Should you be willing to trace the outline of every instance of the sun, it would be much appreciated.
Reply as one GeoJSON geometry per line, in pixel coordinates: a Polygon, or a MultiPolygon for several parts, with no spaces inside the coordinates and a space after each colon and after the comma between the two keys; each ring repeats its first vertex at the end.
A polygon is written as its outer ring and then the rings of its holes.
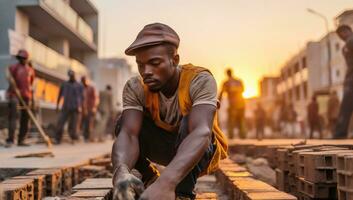
{"type": "Polygon", "coordinates": [[[257,96],[257,88],[250,87],[246,87],[244,92],[243,95],[244,98],[248,98],[257,96]]]}

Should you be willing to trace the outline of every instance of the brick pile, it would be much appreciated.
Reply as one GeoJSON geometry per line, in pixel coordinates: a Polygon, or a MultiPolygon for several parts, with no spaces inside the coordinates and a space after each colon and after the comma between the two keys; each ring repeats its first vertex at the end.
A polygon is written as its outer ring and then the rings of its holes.
{"type": "MultiPolygon", "coordinates": [[[[289,148],[281,148],[277,149],[277,157],[278,163],[276,171],[276,176],[277,188],[297,196],[301,200],[332,200],[337,199],[337,174],[336,170],[337,166],[337,156],[341,153],[350,153],[351,151],[344,147],[327,146],[321,145],[316,146],[310,145],[304,145],[300,146],[293,146],[289,148]]],[[[342,189],[343,193],[349,191],[349,190],[342,189]]]]}
{"type": "Polygon", "coordinates": [[[284,192],[280,191],[268,184],[264,182],[257,180],[253,178],[251,173],[250,173],[244,168],[238,165],[231,160],[227,159],[222,161],[220,165],[220,169],[216,172],[216,176],[223,188],[227,189],[228,196],[230,199],[247,200],[292,200],[296,200],[297,198],[291,195],[284,192]]]}
{"type": "Polygon", "coordinates": [[[336,159],[337,165],[337,180],[338,196],[339,200],[353,200],[353,153],[341,153],[337,155],[337,161],[336,159]]]}

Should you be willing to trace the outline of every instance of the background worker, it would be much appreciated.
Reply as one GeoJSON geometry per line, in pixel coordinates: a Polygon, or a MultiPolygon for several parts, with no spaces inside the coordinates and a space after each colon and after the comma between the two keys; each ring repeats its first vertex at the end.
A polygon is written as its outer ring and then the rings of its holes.
{"type": "Polygon", "coordinates": [[[256,137],[258,140],[262,140],[264,138],[264,134],[266,121],[266,112],[264,108],[262,107],[261,103],[257,103],[257,107],[254,113],[255,115],[255,123],[256,133],[256,137]]]}
{"type": "Polygon", "coordinates": [[[322,134],[322,129],[320,116],[319,111],[319,104],[318,104],[316,96],[314,95],[312,98],[312,99],[307,108],[307,115],[309,127],[309,131],[310,133],[309,138],[312,139],[313,137],[314,131],[318,131],[320,139],[322,139],[323,135],[322,134]]]}
{"type": "Polygon", "coordinates": [[[25,50],[21,49],[23,50],[19,50],[16,56],[18,63],[14,64],[9,67],[9,71],[11,75],[14,80],[22,98],[26,105],[22,105],[16,95],[15,90],[15,86],[9,83],[9,87],[7,91],[9,114],[8,118],[9,122],[8,133],[8,137],[6,141],[7,145],[5,146],[9,147],[13,145],[16,127],[17,115],[17,108],[19,104],[22,108],[21,109],[20,126],[18,138],[18,146],[28,146],[25,140],[28,130],[29,122],[29,116],[26,110],[23,106],[31,106],[31,102],[33,99],[33,90],[32,88],[35,76],[34,69],[28,65],[29,53],[25,50]]]}
{"type": "Polygon", "coordinates": [[[240,79],[233,77],[232,69],[228,69],[226,72],[228,79],[223,83],[220,94],[219,95],[219,101],[221,101],[224,94],[225,92],[228,96],[227,123],[228,136],[230,139],[234,138],[234,132],[233,132],[235,127],[238,129],[239,137],[243,139],[246,138],[245,127],[245,101],[242,95],[244,91],[244,87],[242,82],[240,79]]]}
{"type": "Polygon", "coordinates": [[[80,114],[82,110],[83,94],[83,89],[82,85],[77,82],[76,79],[75,72],[71,70],[68,71],[69,80],[65,82],[61,85],[58,97],[57,102],[56,110],[59,111],[59,106],[62,99],[63,102],[57,124],[57,128],[55,136],[55,143],[60,145],[62,137],[63,129],[65,124],[69,119],[68,131],[70,136],[73,143],[78,140],[77,132],[78,124],[78,118],[79,112],[80,114]]]}
{"type": "Polygon", "coordinates": [[[340,104],[340,100],[339,99],[336,91],[332,91],[330,94],[329,100],[328,101],[327,114],[328,130],[328,131],[331,135],[336,125],[339,113],[340,104]]]}
{"type": "Polygon", "coordinates": [[[335,132],[333,138],[336,139],[343,139],[347,138],[348,134],[348,130],[350,121],[353,111],[353,54],[353,33],[351,27],[347,25],[342,25],[337,28],[336,32],[340,38],[342,40],[345,42],[345,46],[341,49],[344,57],[346,61],[347,69],[343,87],[343,97],[337,121],[335,132]]]}
{"type": "Polygon", "coordinates": [[[107,85],[105,90],[100,93],[99,98],[100,99],[99,102],[98,111],[100,116],[100,120],[97,122],[97,126],[96,129],[98,141],[102,142],[108,132],[108,122],[111,116],[114,112],[113,111],[113,98],[112,94],[111,87],[110,85],[107,85]]]}
{"type": "Polygon", "coordinates": [[[97,112],[97,107],[99,103],[99,97],[96,91],[96,90],[90,83],[86,76],[81,77],[81,82],[83,86],[83,101],[82,122],[82,126],[83,134],[85,142],[93,141],[94,137],[92,134],[92,130],[94,129],[96,112],[97,112]]]}

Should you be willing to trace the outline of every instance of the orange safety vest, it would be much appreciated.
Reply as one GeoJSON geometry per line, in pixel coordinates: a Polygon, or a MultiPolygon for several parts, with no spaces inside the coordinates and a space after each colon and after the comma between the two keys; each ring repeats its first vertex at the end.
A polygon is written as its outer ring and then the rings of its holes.
{"type": "MultiPolygon", "coordinates": [[[[178,89],[178,99],[181,112],[183,116],[188,115],[191,110],[192,106],[192,102],[190,97],[189,90],[192,80],[201,72],[205,71],[210,72],[206,69],[201,67],[193,66],[192,64],[182,65],[178,89]]],[[[218,124],[217,114],[216,112],[214,119],[213,125],[214,143],[216,146],[216,150],[214,154],[206,171],[201,174],[214,172],[218,167],[220,160],[227,157],[227,152],[228,146],[227,141],[218,124]]],[[[146,109],[157,126],[171,132],[175,131],[178,127],[166,123],[161,120],[159,112],[159,97],[158,93],[154,93],[149,91],[147,85],[144,85],[144,90],[146,109]]]]}

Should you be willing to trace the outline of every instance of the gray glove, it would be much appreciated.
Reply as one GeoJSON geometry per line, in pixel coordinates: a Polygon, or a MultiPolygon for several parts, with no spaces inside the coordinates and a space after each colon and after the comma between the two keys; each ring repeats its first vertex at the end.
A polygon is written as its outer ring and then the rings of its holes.
{"type": "Polygon", "coordinates": [[[132,200],[139,199],[140,195],[143,193],[144,189],[144,185],[142,181],[132,174],[130,173],[123,173],[125,174],[118,175],[118,176],[114,185],[113,194],[113,200],[132,200]]]}

